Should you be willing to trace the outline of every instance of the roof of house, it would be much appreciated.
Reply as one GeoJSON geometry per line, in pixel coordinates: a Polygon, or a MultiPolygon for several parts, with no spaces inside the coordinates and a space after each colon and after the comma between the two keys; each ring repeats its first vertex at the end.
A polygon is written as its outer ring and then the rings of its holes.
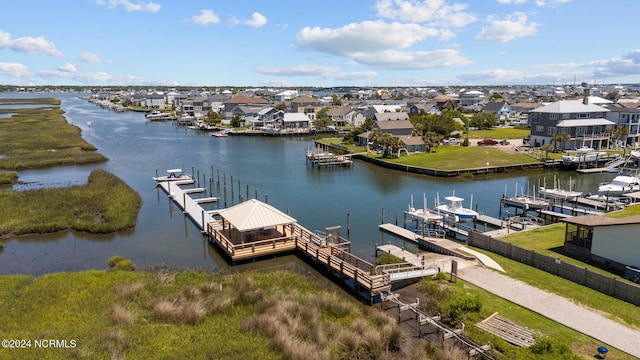
{"type": "Polygon", "coordinates": [[[309,117],[304,113],[284,113],[284,116],[283,121],[287,122],[298,121],[310,121],[309,117]]]}
{"type": "Polygon", "coordinates": [[[408,120],[409,118],[408,114],[405,112],[383,112],[381,113],[376,113],[373,115],[374,121],[397,121],[408,120]]]}
{"type": "Polygon", "coordinates": [[[331,108],[326,111],[326,115],[330,117],[333,116],[337,116],[344,115],[348,114],[351,110],[351,107],[345,106],[341,107],[335,107],[331,108]]]}
{"type": "Polygon", "coordinates": [[[502,102],[490,102],[486,104],[483,108],[483,111],[488,112],[497,112],[501,110],[504,106],[507,103],[504,101],[500,101],[502,102]]]}
{"type": "Polygon", "coordinates": [[[379,121],[375,122],[375,126],[382,130],[399,129],[413,129],[413,127],[412,123],[408,120],[399,120],[395,121],[379,121]]]}
{"type": "Polygon", "coordinates": [[[424,139],[420,136],[399,136],[399,137],[405,145],[421,145],[425,144],[425,143],[424,139]]]}
{"type": "Polygon", "coordinates": [[[640,224],[640,215],[634,215],[621,218],[612,218],[604,216],[596,215],[582,215],[561,219],[560,221],[571,224],[587,226],[604,226],[619,225],[636,224],[640,224]]]}
{"type": "Polygon", "coordinates": [[[578,113],[601,112],[606,112],[610,111],[610,110],[598,105],[592,103],[584,104],[582,100],[562,100],[564,101],[559,101],[548,104],[549,105],[542,106],[531,111],[531,112],[546,113],[578,113]]]}
{"type": "Polygon", "coordinates": [[[268,104],[270,103],[266,100],[262,98],[258,97],[248,97],[244,95],[238,95],[236,96],[231,98],[225,101],[224,104],[268,104]]]}
{"type": "Polygon", "coordinates": [[[291,103],[318,103],[322,102],[318,99],[308,96],[299,96],[290,100],[291,103]]]}
{"type": "Polygon", "coordinates": [[[220,210],[219,214],[234,227],[241,232],[266,228],[295,223],[298,221],[268,204],[255,199],[250,199],[246,201],[226,209],[220,210]]]}

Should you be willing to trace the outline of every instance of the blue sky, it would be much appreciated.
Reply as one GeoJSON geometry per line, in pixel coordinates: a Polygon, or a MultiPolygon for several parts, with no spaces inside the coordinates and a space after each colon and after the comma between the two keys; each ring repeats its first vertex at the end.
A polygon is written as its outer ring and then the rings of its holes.
{"type": "Polygon", "coordinates": [[[0,84],[25,85],[91,85],[210,86],[293,87],[298,86],[411,86],[528,84],[619,83],[640,83],[640,42],[636,40],[640,2],[633,0],[372,0],[275,1],[231,0],[188,1],[166,0],[6,0],[0,12],[0,84]]]}

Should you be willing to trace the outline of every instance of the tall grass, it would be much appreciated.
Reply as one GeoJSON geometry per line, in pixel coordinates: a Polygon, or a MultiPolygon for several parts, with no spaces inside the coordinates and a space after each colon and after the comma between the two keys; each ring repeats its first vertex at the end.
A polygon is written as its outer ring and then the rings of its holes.
{"type": "Polygon", "coordinates": [[[0,198],[0,216],[3,220],[0,224],[0,235],[12,234],[46,233],[72,229],[93,233],[108,233],[130,229],[135,226],[138,212],[141,205],[141,197],[125,183],[114,175],[102,170],[95,170],[90,174],[86,185],[63,188],[48,188],[21,192],[15,191],[5,191],[0,198]]]}
{"type": "Polygon", "coordinates": [[[5,113],[13,113],[12,117],[3,120],[0,135],[0,154],[5,155],[0,161],[0,169],[20,170],[30,168],[39,168],[63,165],[94,163],[108,160],[104,156],[96,152],[96,148],[82,139],[80,128],[67,122],[63,115],[64,113],[59,107],[59,102],[49,101],[39,101],[39,98],[24,102],[22,98],[19,103],[49,104],[55,107],[8,109],[1,109],[5,113]]]}

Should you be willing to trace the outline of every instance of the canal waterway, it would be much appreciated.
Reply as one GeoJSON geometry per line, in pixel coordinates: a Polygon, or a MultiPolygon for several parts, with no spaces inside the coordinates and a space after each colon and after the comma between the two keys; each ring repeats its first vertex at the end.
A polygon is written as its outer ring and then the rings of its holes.
{"type": "MultiPolygon", "coordinates": [[[[125,233],[102,235],[68,232],[45,235],[15,237],[3,240],[4,250],[0,250],[0,273],[23,273],[37,275],[52,272],[105,268],[108,258],[117,254],[133,260],[139,267],[166,266],[173,268],[202,268],[217,269],[230,267],[219,251],[209,245],[194,224],[156,187],[152,177],[171,168],[181,168],[203,179],[201,186],[208,186],[210,177],[227,181],[228,205],[238,202],[239,195],[246,199],[247,184],[250,196],[265,201],[283,211],[287,211],[303,226],[313,231],[336,225],[342,226],[342,235],[352,241],[352,253],[367,259],[373,259],[375,245],[395,239],[378,231],[380,222],[401,222],[413,194],[415,207],[421,207],[424,192],[432,208],[438,193],[441,200],[453,193],[465,199],[465,206],[469,206],[472,199],[479,212],[495,217],[499,216],[499,198],[506,190],[509,195],[514,194],[516,185],[525,192],[545,180],[550,187],[555,176],[566,188],[571,177],[573,188],[586,192],[595,192],[599,183],[614,178],[612,173],[581,175],[571,171],[550,170],[476,176],[472,179],[456,178],[452,179],[436,178],[385,169],[360,161],[347,168],[316,168],[306,163],[305,151],[314,145],[310,138],[258,137],[233,136],[222,138],[167,122],[148,122],[142,113],[109,111],[79,98],[79,94],[4,94],[0,97],[37,97],[52,96],[61,98],[67,120],[81,128],[83,137],[110,160],[101,164],[19,172],[21,183],[14,189],[25,190],[43,187],[83,184],[92,170],[102,168],[117,175],[139,193],[143,201],[135,229],[125,233]],[[231,200],[231,184],[235,198],[231,200]]],[[[284,257],[274,261],[279,265],[298,261],[291,257],[284,257]]],[[[257,262],[244,267],[259,267],[261,263],[257,262]]]]}

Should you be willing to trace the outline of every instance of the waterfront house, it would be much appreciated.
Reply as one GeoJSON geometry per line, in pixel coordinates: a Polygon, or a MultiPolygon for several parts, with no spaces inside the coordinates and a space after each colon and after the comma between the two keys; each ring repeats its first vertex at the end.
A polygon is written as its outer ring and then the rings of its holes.
{"type": "Polygon", "coordinates": [[[229,118],[233,117],[233,111],[236,107],[241,106],[246,106],[253,107],[259,109],[269,106],[269,102],[263,98],[257,97],[250,97],[243,95],[237,95],[227,100],[223,103],[224,107],[223,111],[223,115],[225,118],[229,118]]]}
{"type": "Polygon", "coordinates": [[[275,122],[275,127],[283,132],[308,132],[311,126],[311,121],[307,114],[303,113],[284,113],[282,117],[277,119],[275,122]]]}
{"type": "Polygon", "coordinates": [[[610,135],[606,129],[614,127],[614,122],[606,119],[604,114],[611,111],[599,105],[588,103],[588,96],[582,100],[565,100],[552,103],[540,107],[531,111],[529,118],[529,124],[531,128],[531,146],[538,146],[551,143],[551,137],[557,133],[564,132],[570,134],[570,140],[564,143],[564,148],[575,149],[586,147],[597,149],[608,147],[610,135]]]}
{"type": "Polygon", "coordinates": [[[393,112],[398,112],[403,108],[399,105],[370,105],[364,110],[364,114],[366,118],[373,118],[374,114],[380,113],[393,112]]]}
{"type": "Polygon", "coordinates": [[[331,107],[326,112],[326,116],[330,118],[337,126],[345,126],[348,122],[346,118],[351,111],[351,107],[331,107]]]}
{"type": "Polygon", "coordinates": [[[351,109],[344,117],[347,124],[356,127],[363,125],[366,119],[366,118],[363,111],[358,109],[351,109]]]}
{"type": "Polygon", "coordinates": [[[586,258],[622,271],[629,265],[640,269],[640,249],[637,235],[640,231],[640,215],[635,215],[622,218],[613,218],[596,215],[581,215],[560,220],[566,224],[564,250],[573,255],[586,258]]]}
{"type": "Polygon", "coordinates": [[[610,110],[606,115],[606,119],[613,121],[616,125],[616,127],[626,127],[629,133],[618,139],[619,145],[624,145],[632,147],[640,147],[640,108],[632,106],[625,106],[619,103],[618,103],[605,106],[610,110]]]}
{"type": "Polygon", "coordinates": [[[283,112],[272,107],[267,107],[260,110],[255,117],[247,121],[248,126],[253,129],[264,127],[271,128],[275,128],[275,124],[284,117],[284,112],[283,112]]]}
{"type": "Polygon", "coordinates": [[[176,112],[182,115],[192,116],[197,118],[201,118],[206,116],[208,112],[212,109],[207,98],[200,96],[196,96],[181,101],[176,112]]]}

